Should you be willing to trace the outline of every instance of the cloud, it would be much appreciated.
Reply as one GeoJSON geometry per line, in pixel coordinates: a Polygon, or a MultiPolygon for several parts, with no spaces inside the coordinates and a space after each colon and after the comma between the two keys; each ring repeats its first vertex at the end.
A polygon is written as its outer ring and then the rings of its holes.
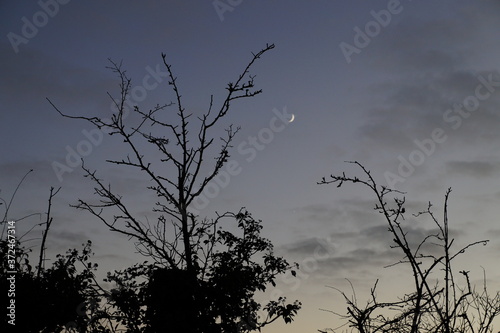
{"type": "MultiPolygon", "coordinates": [[[[354,213],[364,217],[354,223],[347,223],[348,228],[339,228],[326,237],[303,238],[285,245],[279,249],[285,253],[285,258],[291,258],[299,264],[303,263],[314,268],[314,274],[321,276],[341,277],[348,272],[354,275],[395,264],[403,260],[405,256],[401,249],[397,247],[394,238],[382,216],[376,218],[378,214],[368,208],[374,204],[364,199],[356,199],[343,203],[344,215],[350,218],[354,213]],[[358,207],[369,207],[363,209],[358,207]]],[[[434,237],[428,238],[427,237],[439,234],[438,228],[429,216],[424,215],[417,218],[408,213],[405,220],[400,220],[405,236],[410,248],[414,251],[419,247],[419,253],[438,257],[442,255],[442,248],[433,243],[438,243],[434,237]]],[[[311,212],[311,216],[318,215],[321,220],[335,209],[330,209],[325,205],[309,205],[305,210],[311,212]]],[[[408,208],[416,212],[424,210],[428,206],[423,202],[408,202],[408,208]]],[[[460,244],[466,237],[465,232],[452,230],[449,235],[460,244]]]]}
{"type": "Polygon", "coordinates": [[[324,223],[331,223],[343,217],[344,215],[341,209],[333,207],[327,204],[310,204],[304,206],[297,209],[300,215],[299,222],[310,222],[312,221],[324,223]]]}
{"type": "Polygon", "coordinates": [[[496,176],[500,171],[500,163],[491,162],[487,161],[450,161],[446,163],[446,173],[453,174],[461,176],[469,176],[475,178],[487,178],[496,176]]]}
{"type": "Polygon", "coordinates": [[[336,250],[336,244],[329,239],[315,237],[313,238],[308,238],[284,245],[281,249],[289,253],[294,255],[305,256],[312,256],[319,252],[327,252],[332,255],[336,250]]]}
{"type": "Polygon", "coordinates": [[[111,79],[106,83],[105,78],[99,72],[75,65],[50,56],[43,52],[28,48],[18,54],[11,52],[6,44],[0,44],[2,64],[0,68],[4,74],[0,80],[0,87],[7,102],[14,103],[19,106],[28,103],[38,105],[36,109],[26,109],[30,117],[40,117],[40,105],[44,103],[47,96],[55,101],[68,105],[86,105],[91,109],[94,101],[108,99],[105,95],[106,88],[111,86],[111,79]]]}
{"type": "Polygon", "coordinates": [[[52,239],[56,239],[59,241],[63,241],[68,242],[74,244],[84,243],[89,237],[84,233],[79,232],[75,232],[67,230],[52,230],[48,233],[52,239]]]}
{"type": "Polygon", "coordinates": [[[94,256],[95,260],[101,260],[118,261],[125,261],[129,258],[127,256],[116,254],[106,254],[102,255],[96,255],[94,256]]]}
{"type": "MultiPolygon", "coordinates": [[[[482,20],[482,16],[491,17],[493,8],[489,4],[467,5],[450,7],[446,17],[434,18],[431,14],[425,18],[418,16],[417,11],[413,11],[408,3],[404,21],[395,21],[364,51],[370,58],[370,70],[379,72],[383,78],[371,84],[365,92],[360,91],[359,94],[366,93],[371,104],[365,104],[367,119],[359,128],[359,134],[364,148],[371,150],[373,155],[382,150],[387,153],[396,154],[410,152],[415,149],[414,140],[427,138],[435,127],[444,128],[455,144],[471,146],[480,143],[488,144],[499,140],[496,134],[500,118],[497,111],[500,106],[500,88],[496,90],[487,100],[481,101],[480,108],[464,121],[462,126],[455,132],[443,118],[443,114],[457,103],[462,103],[467,96],[474,95],[476,87],[479,83],[478,76],[486,76],[492,73],[499,79],[500,75],[496,67],[485,68],[481,59],[488,54],[497,54],[500,50],[497,44],[481,44],[482,36],[493,29],[482,20]]],[[[500,29],[499,21],[494,24],[500,29]]]]}
{"type": "MultiPolygon", "coordinates": [[[[411,9],[412,4],[408,4],[403,14],[405,18],[391,23],[370,47],[370,58],[374,68],[384,72],[397,73],[405,72],[419,75],[421,71],[430,72],[452,71],[469,63],[474,56],[483,52],[485,46],[482,41],[486,31],[490,33],[500,28],[499,22],[494,14],[498,9],[484,1],[479,3],[451,6],[446,6],[447,14],[438,16],[431,15],[421,16],[418,11],[411,9]]],[[[428,11],[432,11],[432,6],[442,6],[437,4],[426,4],[428,11]]],[[[437,13],[445,8],[436,8],[437,13]]],[[[492,48],[497,48],[492,44],[492,48]]]]}
{"type": "Polygon", "coordinates": [[[455,142],[474,144],[487,138],[491,140],[499,140],[495,135],[500,117],[496,111],[500,106],[500,88],[496,90],[488,99],[480,102],[479,108],[468,116],[461,119],[461,127],[453,128],[451,123],[444,118],[445,112],[454,108],[454,104],[463,104],[465,97],[474,96],[476,87],[481,83],[479,77],[486,78],[493,73],[493,80],[497,81],[500,75],[497,71],[490,72],[482,71],[459,71],[443,72],[412,79],[408,82],[409,78],[402,76],[401,81],[391,82],[383,82],[376,84],[372,87],[372,93],[379,94],[385,91],[385,100],[378,105],[370,107],[367,112],[367,120],[359,129],[359,133],[366,143],[386,149],[405,150],[409,151],[415,148],[413,140],[429,138],[434,128],[443,128],[448,135],[452,136],[455,142]]]}
{"type": "MultiPolygon", "coordinates": [[[[55,184],[56,179],[53,175],[53,171],[50,164],[50,161],[36,158],[32,158],[28,160],[22,159],[0,163],[0,180],[5,183],[10,184],[17,184],[28,171],[33,170],[27,177],[24,183],[23,187],[33,187],[33,185],[45,185],[48,193],[49,185],[51,183],[55,184]]],[[[0,189],[2,188],[0,184],[0,189]]]]}
{"type": "MultiPolygon", "coordinates": [[[[80,249],[85,242],[89,239],[88,235],[83,232],[76,232],[60,228],[56,227],[51,227],[47,236],[45,245],[48,258],[52,258],[51,260],[58,254],[63,254],[70,249],[77,248],[75,249],[80,249]]],[[[44,225],[34,229],[25,237],[26,245],[33,249],[35,253],[34,257],[38,256],[41,244],[42,232],[44,225]]]]}
{"type": "Polygon", "coordinates": [[[348,272],[356,276],[357,271],[369,269],[371,267],[381,267],[388,264],[382,261],[379,255],[375,252],[367,250],[358,250],[357,256],[356,253],[351,253],[345,256],[341,256],[330,258],[320,263],[320,267],[321,267],[324,274],[331,274],[331,272],[338,276],[344,274],[348,272]],[[363,252],[363,254],[359,256],[359,252],[363,252]]]}

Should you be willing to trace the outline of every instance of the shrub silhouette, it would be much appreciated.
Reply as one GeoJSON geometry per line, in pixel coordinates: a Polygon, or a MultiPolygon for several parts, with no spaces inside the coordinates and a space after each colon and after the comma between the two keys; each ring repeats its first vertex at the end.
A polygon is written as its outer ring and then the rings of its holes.
{"type": "MultiPolygon", "coordinates": [[[[15,327],[18,332],[35,333],[44,332],[42,333],[62,332],[67,323],[72,322],[83,328],[83,318],[76,310],[88,299],[88,291],[91,281],[91,270],[97,266],[91,266],[78,274],[75,265],[77,261],[82,260],[89,254],[91,242],[87,243],[81,253],[76,250],[70,250],[65,256],[59,255],[57,261],[49,268],[44,270],[39,274],[34,271],[29,262],[27,250],[17,241],[16,252],[19,258],[16,265],[15,284],[15,294],[16,314],[15,327]]],[[[4,264],[0,273],[0,288],[5,291],[9,290],[9,282],[6,277],[13,275],[6,272],[13,271],[4,264]]],[[[3,239],[0,243],[0,261],[7,264],[8,242],[3,239]]],[[[13,327],[4,318],[2,322],[3,332],[9,331],[13,327]]],[[[3,303],[6,309],[7,304],[3,303]]]]}
{"type": "Polygon", "coordinates": [[[351,162],[362,170],[362,177],[349,177],[344,173],[340,176],[331,175],[329,179],[323,178],[320,184],[336,183],[338,188],[347,183],[357,183],[368,187],[374,194],[376,198],[375,210],[381,214],[387,224],[388,230],[394,243],[390,246],[402,252],[402,259],[392,265],[405,265],[410,267],[412,275],[408,281],[412,281],[414,290],[410,293],[399,296],[396,301],[380,301],[376,294],[377,281],[372,289],[367,302],[364,306],[359,304],[355,294],[351,297],[336,288],[333,288],[340,292],[347,304],[347,314],[338,316],[345,319],[354,332],[367,333],[377,332],[442,333],[493,333],[492,322],[500,313],[500,291],[491,296],[487,290],[485,276],[483,289],[479,292],[471,285],[468,271],[463,270],[458,272],[463,277],[461,285],[452,266],[456,257],[473,246],[480,244],[486,245],[488,240],[472,242],[461,248],[454,249],[454,240],[450,235],[448,215],[448,201],[451,189],[446,192],[444,203],[444,214],[442,222],[435,217],[430,202],[426,210],[415,213],[414,217],[419,218],[428,217],[436,231],[430,231],[420,240],[416,242],[410,240],[411,232],[405,224],[406,200],[402,192],[378,185],[368,170],[358,162],[351,162]],[[434,251],[426,251],[426,246],[432,246],[434,251]]]}

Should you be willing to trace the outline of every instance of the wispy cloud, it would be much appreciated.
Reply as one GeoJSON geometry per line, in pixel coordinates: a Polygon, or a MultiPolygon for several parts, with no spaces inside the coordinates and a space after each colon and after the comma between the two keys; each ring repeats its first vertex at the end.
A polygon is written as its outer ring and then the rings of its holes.
{"type": "Polygon", "coordinates": [[[500,163],[497,163],[489,161],[450,161],[446,163],[446,172],[453,174],[465,176],[469,176],[475,178],[485,178],[497,176],[500,172],[500,163]]]}

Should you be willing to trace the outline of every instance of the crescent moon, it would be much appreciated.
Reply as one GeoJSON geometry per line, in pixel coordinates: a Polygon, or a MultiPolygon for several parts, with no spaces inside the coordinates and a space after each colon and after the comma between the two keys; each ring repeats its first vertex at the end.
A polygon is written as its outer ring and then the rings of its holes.
{"type": "Polygon", "coordinates": [[[290,118],[289,123],[293,122],[295,118],[295,116],[296,115],[292,114],[291,119],[290,118]]]}

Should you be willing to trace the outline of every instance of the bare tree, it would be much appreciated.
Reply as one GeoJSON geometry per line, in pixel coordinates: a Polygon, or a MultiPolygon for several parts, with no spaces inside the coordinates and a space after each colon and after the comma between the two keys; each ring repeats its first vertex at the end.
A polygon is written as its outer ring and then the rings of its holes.
{"type": "MultiPolygon", "coordinates": [[[[118,62],[112,62],[110,68],[120,78],[120,97],[112,100],[118,112],[108,122],[98,117],[73,116],[63,113],[49,100],[53,107],[64,117],[84,120],[105,131],[122,139],[130,153],[122,159],[108,160],[109,163],[136,169],[150,180],[148,188],[158,198],[151,210],[156,213],[156,221],[152,223],[136,216],[129,208],[120,194],[83,163],[82,168],[95,185],[95,192],[100,199],[98,205],[80,199],[76,207],[88,211],[110,229],[134,240],[137,250],[155,261],[151,267],[141,266],[143,270],[134,268],[117,275],[111,275],[109,279],[121,285],[121,291],[133,292],[139,298],[138,289],[147,294],[150,287],[168,283],[186,283],[192,291],[185,294],[175,294],[177,301],[192,304],[187,299],[197,298],[199,304],[204,303],[199,299],[208,297],[200,286],[225,274],[237,278],[236,272],[254,267],[253,256],[263,255],[265,262],[247,276],[239,275],[243,288],[231,292],[242,292],[235,297],[247,302],[231,303],[237,311],[230,317],[213,309],[210,320],[219,322],[218,326],[238,324],[241,331],[257,329],[281,317],[289,321],[300,307],[300,303],[285,304],[284,299],[277,303],[270,303],[265,308],[271,316],[260,323],[254,315],[261,307],[258,303],[250,302],[256,289],[264,290],[266,284],[274,284],[275,276],[293,268],[284,259],[274,257],[271,244],[259,236],[260,222],[255,220],[244,210],[234,213],[230,212],[219,214],[214,218],[201,217],[192,209],[196,198],[200,196],[208,185],[218,174],[229,158],[233,140],[240,128],[233,125],[226,127],[222,136],[217,140],[216,128],[227,115],[233,102],[240,99],[251,98],[261,93],[254,85],[255,76],[250,74],[250,69],[261,56],[275,47],[271,44],[254,54],[242,73],[226,86],[227,94],[218,108],[212,95],[209,100],[206,112],[195,119],[186,108],[175,76],[163,53],[162,58],[168,74],[174,101],[145,111],[136,106],[131,111],[132,116],[125,120],[127,112],[126,102],[131,89],[131,80],[118,62]],[[242,237],[230,236],[219,228],[221,219],[234,219],[243,233],[242,237]],[[150,285],[131,285],[124,281],[124,276],[132,272],[134,276],[146,274],[150,285]],[[148,155],[143,153],[143,144],[152,145],[160,153],[148,155]],[[116,209],[113,218],[109,219],[104,212],[111,208],[116,209]],[[175,106],[177,118],[172,122],[170,110],[175,106]],[[248,252],[243,254],[234,252],[235,248],[248,252]],[[220,261],[224,254],[230,255],[224,261],[220,261]],[[200,287],[203,291],[193,295],[200,287]]],[[[142,312],[140,303],[128,315],[131,331],[139,330],[139,325],[133,326],[134,318],[144,315],[156,316],[156,312],[142,312]]],[[[200,312],[216,308],[222,304],[209,303],[205,309],[194,310],[186,319],[200,318],[200,312]]],[[[144,301],[161,307],[150,292],[152,298],[144,301]]],[[[165,309],[162,313],[174,313],[165,309]]]]}
{"type": "Polygon", "coordinates": [[[425,211],[414,213],[415,218],[429,217],[435,227],[435,232],[431,231],[422,239],[416,243],[409,240],[410,232],[405,225],[405,198],[402,192],[378,185],[368,170],[358,162],[351,162],[362,169],[363,177],[337,176],[331,175],[329,179],[323,178],[319,184],[335,183],[339,188],[345,183],[360,183],[367,187],[375,194],[376,200],[375,210],[382,215],[386,222],[394,243],[391,248],[399,249],[403,256],[401,260],[389,266],[400,265],[408,265],[412,270],[413,292],[403,295],[397,301],[380,302],[376,294],[377,281],[371,291],[368,302],[363,306],[359,305],[353,288],[353,298],[336,288],[332,288],[341,293],[348,305],[348,313],[344,315],[336,314],[345,319],[353,331],[363,333],[389,332],[478,333],[493,333],[492,321],[500,314],[500,293],[491,296],[487,290],[485,277],[483,289],[480,293],[471,284],[468,271],[460,271],[462,283],[459,283],[452,266],[454,260],[472,246],[480,244],[486,245],[488,240],[475,241],[453,252],[454,239],[450,235],[448,215],[448,202],[451,189],[446,192],[444,203],[444,213],[441,221],[433,214],[431,202],[425,211]]]}

